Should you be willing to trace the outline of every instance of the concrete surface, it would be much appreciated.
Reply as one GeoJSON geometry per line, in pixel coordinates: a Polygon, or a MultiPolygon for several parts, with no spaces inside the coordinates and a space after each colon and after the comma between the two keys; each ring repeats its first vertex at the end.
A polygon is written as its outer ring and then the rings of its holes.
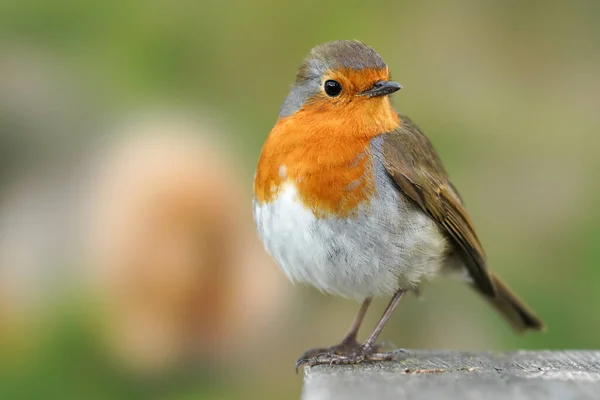
{"type": "Polygon", "coordinates": [[[482,399],[486,400],[509,399],[579,400],[600,399],[600,351],[523,351],[508,353],[475,353],[444,351],[407,350],[408,354],[398,353],[398,361],[369,363],[352,366],[315,366],[304,370],[303,400],[354,399],[400,400],[405,399],[417,400],[422,399],[482,399]]]}

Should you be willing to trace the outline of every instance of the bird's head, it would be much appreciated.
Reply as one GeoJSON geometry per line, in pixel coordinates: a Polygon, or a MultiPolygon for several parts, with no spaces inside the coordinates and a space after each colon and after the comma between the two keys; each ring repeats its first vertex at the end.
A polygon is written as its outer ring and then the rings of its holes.
{"type": "Polygon", "coordinates": [[[313,48],[304,60],[297,73],[295,81],[280,110],[280,119],[300,114],[304,117],[317,114],[322,119],[328,119],[336,123],[340,122],[366,124],[378,125],[398,119],[391,106],[388,96],[402,88],[400,84],[391,80],[388,68],[377,52],[370,47],[358,41],[343,40],[324,43],[313,48]]]}

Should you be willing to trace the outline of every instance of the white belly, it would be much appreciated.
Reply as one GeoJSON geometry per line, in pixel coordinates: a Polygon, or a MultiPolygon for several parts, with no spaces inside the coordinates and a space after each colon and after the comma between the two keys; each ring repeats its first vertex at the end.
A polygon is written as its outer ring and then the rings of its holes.
{"type": "Polygon", "coordinates": [[[254,200],[254,215],[258,232],[267,251],[281,267],[290,280],[310,284],[323,291],[345,297],[360,299],[371,296],[391,295],[399,288],[408,289],[417,286],[423,277],[431,276],[438,273],[445,259],[446,240],[435,223],[391,187],[378,187],[377,200],[361,209],[357,218],[318,218],[299,201],[295,186],[288,181],[280,191],[278,197],[270,203],[260,204],[254,200]]]}

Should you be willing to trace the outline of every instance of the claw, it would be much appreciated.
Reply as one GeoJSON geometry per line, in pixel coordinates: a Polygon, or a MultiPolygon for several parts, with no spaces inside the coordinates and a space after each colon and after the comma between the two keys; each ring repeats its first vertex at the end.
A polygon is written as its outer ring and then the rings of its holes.
{"type": "Polygon", "coordinates": [[[301,366],[309,361],[309,359],[304,358],[296,361],[295,368],[296,374],[298,374],[299,370],[299,369],[301,366]]]}
{"type": "Polygon", "coordinates": [[[325,348],[313,349],[307,351],[300,356],[296,361],[295,369],[298,374],[299,369],[302,365],[307,364],[308,366],[312,366],[317,365],[316,359],[321,355],[330,353],[334,347],[329,349],[325,348]]]}
{"type": "Polygon", "coordinates": [[[395,352],[393,353],[401,353],[406,356],[409,356],[410,354],[407,350],[403,349],[397,349],[393,351],[395,352]]]}

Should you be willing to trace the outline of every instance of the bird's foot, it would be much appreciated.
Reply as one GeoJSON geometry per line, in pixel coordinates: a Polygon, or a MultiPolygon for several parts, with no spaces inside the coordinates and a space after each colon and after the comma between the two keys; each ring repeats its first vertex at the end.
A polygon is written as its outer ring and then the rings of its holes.
{"type": "Polygon", "coordinates": [[[345,364],[357,364],[366,361],[390,361],[395,359],[395,353],[378,353],[379,346],[367,347],[356,342],[350,343],[343,343],[329,348],[313,349],[309,350],[297,359],[296,364],[296,371],[298,371],[299,367],[304,365],[312,367],[312,366],[326,364],[332,365],[345,364]]]}
{"type": "Polygon", "coordinates": [[[332,354],[343,355],[348,354],[355,351],[362,346],[360,343],[354,339],[346,339],[339,344],[326,348],[318,348],[310,349],[304,352],[297,360],[299,362],[305,359],[313,358],[319,355],[324,354],[332,354]]]}

